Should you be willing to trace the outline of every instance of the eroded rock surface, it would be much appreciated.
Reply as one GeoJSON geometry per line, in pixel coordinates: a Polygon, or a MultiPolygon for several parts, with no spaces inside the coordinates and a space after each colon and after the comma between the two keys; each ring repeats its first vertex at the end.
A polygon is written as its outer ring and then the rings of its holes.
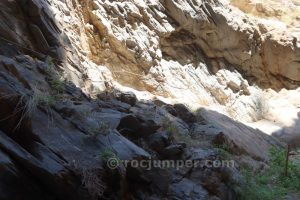
{"type": "Polygon", "coordinates": [[[201,167],[197,168],[184,167],[179,170],[174,168],[150,170],[121,165],[114,169],[109,169],[106,162],[110,157],[119,160],[152,160],[171,159],[213,161],[220,159],[216,146],[228,146],[228,151],[245,162],[259,165],[268,159],[267,152],[272,145],[281,146],[277,140],[220,113],[224,113],[238,120],[252,122],[262,119],[279,121],[280,126],[286,126],[286,121],[279,117],[283,107],[292,110],[294,116],[299,106],[298,100],[300,76],[299,71],[299,35],[296,29],[287,26],[284,21],[265,20],[245,14],[243,7],[225,0],[182,1],[168,0],[153,0],[149,1],[67,0],[63,1],[53,0],[5,0],[0,3],[0,64],[0,199],[97,199],[101,198],[122,199],[216,199],[229,200],[238,198],[234,186],[227,184],[237,177],[239,164],[230,169],[201,167]],[[218,111],[193,112],[201,106],[206,106],[218,111]],[[289,96],[288,101],[275,101],[289,96]]]}
{"type": "MultiPolygon", "coordinates": [[[[157,95],[173,99],[178,102],[185,103],[196,107],[214,105],[219,109],[237,119],[249,122],[261,119],[257,102],[262,93],[261,89],[268,88],[278,91],[283,88],[292,89],[299,87],[300,76],[299,71],[299,31],[295,29],[290,29],[288,24],[278,18],[263,19],[248,15],[247,6],[252,6],[251,2],[238,3],[234,1],[147,1],[132,0],[128,1],[108,1],[104,0],[82,1],[26,1],[18,3],[17,1],[3,1],[1,6],[6,8],[1,11],[7,20],[1,24],[4,38],[9,39],[25,47],[33,47],[35,51],[50,55],[62,61],[62,66],[65,76],[84,91],[95,95],[104,90],[124,89],[124,85],[137,90],[145,91],[148,96],[157,95]],[[243,109],[242,115],[235,113],[243,109]],[[10,16],[12,12],[20,15],[10,16]]],[[[288,15],[288,9],[298,11],[297,2],[290,1],[281,8],[286,10],[282,15],[288,15]]],[[[262,3],[261,7],[269,6],[271,10],[279,9],[279,2],[262,3]]],[[[1,48],[8,54],[15,45],[6,45],[1,48]]],[[[44,56],[35,52],[39,56],[44,56]]],[[[35,53],[27,49],[31,53],[35,53]]]]}

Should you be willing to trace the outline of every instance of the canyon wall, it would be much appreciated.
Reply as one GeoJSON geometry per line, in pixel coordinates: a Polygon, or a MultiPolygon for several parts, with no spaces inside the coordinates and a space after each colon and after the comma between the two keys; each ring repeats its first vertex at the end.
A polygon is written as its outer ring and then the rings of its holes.
{"type": "MultiPolygon", "coordinates": [[[[17,26],[17,32],[10,33],[8,37],[20,44],[28,47],[39,46],[38,50],[56,54],[61,61],[65,76],[88,93],[96,94],[102,91],[125,87],[141,91],[143,96],[150,98],[154,95],[189,104],[191,107],[212,106],[217,108],[237,119],[250,122],[260,119],[260,102],[265,89],[271,89],[278,93],[282,88],[295,89],[299,86],[300,78],[300,55],[297,29],[292,29],[293,24],[287,24],[279,19],[263,19],[251,15],[248,7],[252,5],[260,6],[250,2],[241,3],[215,0],[207,1],[140,1],[136,0],[126,1],[109,1],[91,0],[67,1],[62,1],[34,2],[39,6],[23,6],[22,10],[30,10],[30,18],[34,20],[30,22],[29,30],[24,24],[25,19],[17,16],[7,17],[6,26],[3,22],[3,30],[10,32],[9,27],[17,26]],[[43,19],[39,19],[41,14],[51,16],[51,22],[44,22],[44,28],[36,25],[43,23],[43,19]],[[237,114],[238,110],[243,112],[237,114]]],[[[7,10],[6,15],[15,10],[7,10]]],[[[293,18],[294,22],[299,19],[293,18]]],[[[292,2],[286,5],[291,6],[292,2]]]]}
{"type": "MultiPolygon", "coordinates": [[[[233,6],[227,1],[94,1],[52,1],[49,5],[58,27],[63,30],[64,48],[68,48],[65,64],[71,68],[81,65],[88,76],[86,80],[77,77],[66,71],[67,76],[74,76],[70,79],[93,93],[107,89],[111,90],[123,86],[146,92],[145,96],[157,95],[162,97],[189,104],[193,107],[214,105],[238,120],[255,121],[260,119],[260,102],[263,95],[263,89],[281,90],[282,88],[295,89],[299,86],[300,77],[299,66],[299,46],[297,29],[292,29],[285,23],[279,20],[269,19],[262,19],[246,14],[233,6]],[[242,109],[244,113],[235,114],[242,109]]],[[[251,4],[239,5],[242,10],[251,4]]]]}
{"type": "Polygon", "coordinates": [[[103,156],[117,156],[122,160],[141,159],[220,159],[218,147],[226,147],[240,166],[250,165],[259,169],[265,166],[268,159],[268,149],[272,146],[282,146],[276,139],[246,125],[264,128],[271,133],[286,126],[292,126],[300,109],[300,42],[297,12],[299,8],[299,1],[290,1],[282,6],[278,6],[278,1],[263,3],[256,1],[198,0],[116,0],[1,0],[0,8],[0,170],[0,199],[17,199],[24,194],[26,199],[97,199],[105,194],[115,199],[128,199],[132,198],[149,199],[173,198],[182,199],[238,199],[236,186],[240,183],[238,167],[227,170],[202,168],[198,169],[185,168],[180,172],[170,169],[160,169],[146,172],[142,169],[118,168],[117,172],[106,168],[103,156]],[[11,188],[21,188],[15,193],[11,188]],[[18,187],[26,184],[31,187],[18,187]],[[236,181],[236,185],[229,184],[236,181]],[[160,174],[164,175],[163,181],[160,174]]]}

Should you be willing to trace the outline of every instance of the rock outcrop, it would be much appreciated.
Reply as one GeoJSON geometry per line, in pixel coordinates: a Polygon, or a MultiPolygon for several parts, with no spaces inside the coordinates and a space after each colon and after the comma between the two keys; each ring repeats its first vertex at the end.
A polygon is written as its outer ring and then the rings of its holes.
{"type": "Polygon", "coordinates": [[[108,46],[104,49],[95,45],[89,45],[89,58],[95,63],[107,66],[112,73],[113,78],[123,85],[140,90],[148,91],[154,94],[175,99],[180,102],[184,102],[193,105],[218,105],[224,106],[223,112],[228,113],[235,118],[246,121],[255,121],[261,118],[260,108],[261,94],[260,88],[271,88],[275,90],[279,90],[284,87],[290,89],[299,87],[299,51],[296,31],[288,31],[285,23],[262,20],[250,17],[231,6],[226,1],[222,2],[214,1],[210,2],[200,1],[191,2],[185,1],[178,2],[174,1],[153,1],[149,6],[147,2],[133,1],[119,2],[91,1],[82,5],[87,16],[86,23],[91,23],[90,27],[98,31],[103,39],[95,44],[106,42],[108,46]],[[103,56],[103,51],[110,51],[108,59],[99,58],[99,54],[103,56]],[[241,114],[237,114],[241,107],[245,110],[241,114]]]}
{"type": "MultiPolygon", "coordinates": [[[[299,85],[300,78],[299,69],[299,55],[298,32],[296,27],[278,20],[270,19],[262,19],[248,15],[239,10],[235,6],[246,12],[251,4],[223,1],[153,1],[145,2],[133,0],[129,1],[104,1],[104,0],[64,2],[51,0],[47,2],[26,1],[18,3],[14,1],[3,1],[1,6],[7,8],[2,11],[4,20],[1,26],[4,38],[14,42],[23,47],[23,51],[43,57],[42,53],[49,55],[61,62],[65,77],[89,94],[96,94],[105,90],[121,89],[125,86],[148,93],[174,99],[178,102],[187,103],[196,107],[214,105],[219,109],[237,119],[249,122],[260,120],[259,106],[257,102],[263,88],[271,88],[276,91],[283,88],[296,89],[299,85]],[[240,115],[236,113],[242,109],[245,111],[240,115]],[[12,12],[20,15],[10,16],[12,12]],[[28,26],[23,24],[24,20],[28,26]]],[[[292,1],[286,7],[291,10],[292,1]]],[[[9,52],[10,47],[6,46],[5,52],[9,52]]],[[[297,7],[292,9],[297,11],[297,7]]]]}

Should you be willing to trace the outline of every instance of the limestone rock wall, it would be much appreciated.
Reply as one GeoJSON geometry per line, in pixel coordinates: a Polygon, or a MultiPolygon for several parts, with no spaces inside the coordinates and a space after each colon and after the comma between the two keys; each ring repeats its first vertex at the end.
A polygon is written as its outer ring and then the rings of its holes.
{"type": "MultiPolygon", "coordinates": [[[[21,44],[57,58],[61,61],[64,76],[88,93],[95,94],[105,90],[111,91],[115,88],[129,88],[140,91],[151,97],[160,96],[195,106],[213,106],[237,119],[248,121],[260,119],[259,102],[263,89],[270,88],[278,92],[281,88],[295,89],[299,86],[300,76],[300,55],[298,38],[296,29],[291,30],[284,22],[266,19],[262,19],[246,14],[246,6],[224,0],[197,0],[193,1],[153,0],[144,1],[136,0],[119,1],[97,0],[59,0],[41,1],[29,0],[27,1],[5,1],[0,4],[15,4],[15,6],[5,6],[20,10],[20,15],[10,17],[9,13],[18,12],[14,10],[3,10],[2,13],[8,17],[9,26],[13,25],[17,32],[10,33],[7,37],[21,44]]],[[[4,31],[9,31],[2,22],[4,31]]]]}

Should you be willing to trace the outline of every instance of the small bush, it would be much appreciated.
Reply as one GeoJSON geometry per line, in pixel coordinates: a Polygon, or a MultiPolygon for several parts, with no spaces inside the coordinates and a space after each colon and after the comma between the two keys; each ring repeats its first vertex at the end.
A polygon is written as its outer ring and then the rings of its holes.
{"type": "Polygon", "coordinates": [[[119,163],[120,165],[121,161],[120,158],[110,149],[106,149],[100,153],[102,154],[100,155],[104,165],[107,167],[109,167],[111,169],[112,166],[108,166],[110,165],[109,161],[111,160],[115,160],[113,161],[117,163],[115,163],[117,167],[119,163]]]}
{"type": "Polygon", "coordinates": [[[170,124],[167,128],[166,126],[166,131],[172,140],[178,142],[183,142],[189,145],[192,145],[192,140],[189,135],[186,135],[182,134],[176,126],[172,124],[170,124]]]}
{"type": "Polygon", "coordinates": [[[167,133],[171,136],[175,136],[179,134],[180,134],[179,131],[176,126],[172,125],[168,126],[166,129],[167,133]]]}
{"type": "MultiPolygon", "coordinates": [[[[43,93],[36,89],[35,89],[32,95],[28,97],[25,103],[24,110],[24,112],[23,113],[28,116],[29,116],[35,111],[38,106],[40,106],[48,108],[52,106],[56,103],[56,99],[55,96],[53,96],[43,93]]],[[[22,100],[26,97],[21,97],[21,101],[22,100]]]]}
{"type": "Polygon", "coordinates": [[[82,185],[87,189],[93,200],[97,200],[101,197],[102,197],[106,188],[106,186],[104,182],[102,180],[103,175],[101,170],[95,169],[89,169],[87,170],[82,170],[81,175],[82,173],[82,185]]]}
{"type": "Polygon", "coordinates": [[[81,176],[82,178],[82,186],[87,189],[87,190],[90,195],[92,200],[97,200],[102,198],[107,187],[104,181],[103,182],[103,177],[104,171],[101,166],[92,166],[85,160],[81,160],[73,159],[71,163],[70,162],[68,167],[72,169],[77,176],[81,176]]]}
{"type": "Polygon", "coordinates": [[[56,100],[54,96],[46,95],[48,94],[43,93],[36,89],[34,89],[32,95],[25,95],[27,94],[22,95],[17,106],[18,108],[18,105],[23,105],[22,107],[17,109],[16,113],[21,111],[21,115],[18,123],[14,129],[14,131],[20,128],[21,125],[24,119],[28,118],[26,117],[31,117],[32,115],[36,110],[38,106],[44,107],[44,108],[48,109],[56,103],[56,100]]]}
{"type": "Polygon", "coordinates": [[[51,107],[52,106],[56,103],[56,99],[55,96],[48,95],[40,93],[39,93],[35,95],[33,101],[36,101],[36,105],[43,106],[51,107]]]}
{"type": "Polygon", "coordinates": [[[48,67],[46,71],[47,76],[49,80],[48,82],[51,88],[56,94],[60,94],[64,92],[64,82],[62,78],[60,77],[58,73],[55,69],[55,65],[53,59],[54,58],[48,57],[46,61],[48,67]]]}
{"type": "Polygon", "coordinates": [[[246,183],[242,190],[242,194],[239,197],[240,200],[255,200],[253,199],[262,200],[269,200],[278,199],[276,200],[282,199],[282,197],[286,194],[286,190],[283,188],[277,185],[275,185],[271,183],[272,177],[269,175],[263,175],[260,173],[256,173],[250,170],[243,170],[242,173],[244,177],[246,183]]]}
{"type": "Polygon", "coordinates": [[[47,75],[48,74],[52,73],[55,67],[54,60],[52,57],[48,56],[47,55],[46,62],[48,66],[47,70],[46,71],[47,75]]]}
{"type": "Polygon", "coordinates": [[[99,122],[95,127],[89,126],[88,125],[87,130],[95,140],[98,136],[98,135],[102,133],[103,134],[107,134],[109,132],[110,128],[109,124],[108,124],[105,122],[99,122]]]}
{"type": "Polygon", "coordinates": [[[117,155],[110,149],[105,149],[102,153],[101,151],[101,156],[102,160],[106,162],[107,161],[112,158],[114,158],[118,159],[117,155]]]}
{"type": "Polygon", "coordinates": [[[217,153],[220,157],[220,158],[225,160],[231,158],[229,157],[233,157],[232,156],[230,152],[231,151],[229,146],[227,144],[223,144],[221,145],[217,145],[216,144],[215,149],[217,153]]]}
{"type": "Polygon", "coordinates": [[[53,77],[55,78],[51,78],[53,79],[49,81],[49,84],[52,89],[53,90],[57,93],[60,94],[64,92],[64,84],[63,80],[62,80],[58,77],[53,77]]]}

